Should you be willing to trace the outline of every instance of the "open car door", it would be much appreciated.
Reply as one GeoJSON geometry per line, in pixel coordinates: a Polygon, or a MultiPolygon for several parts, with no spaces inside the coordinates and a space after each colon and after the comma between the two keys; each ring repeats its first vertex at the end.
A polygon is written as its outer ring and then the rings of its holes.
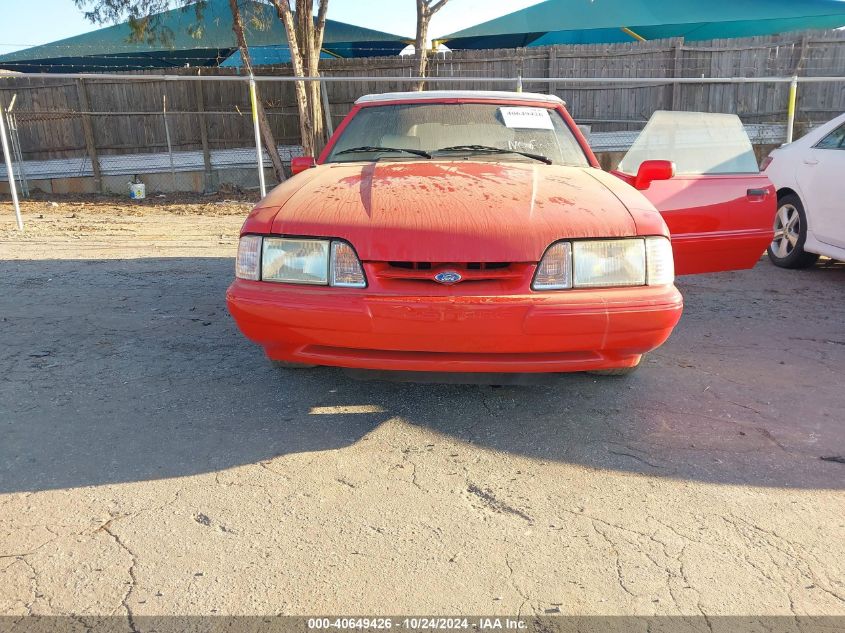
{"type": "Polygon", "coordinates": [[[670,230],[677,275],[753,268],[773,238],[773,223],[776,210],[776,190],[766,175],[761,174],[749,139],[739,118],[734,115],[687,112],[657,111],[621,162],[614,174],[640,189],[662,215],[670,230]],[[675,177],[644,183],[636,177],[641,165],[648,160],[667,160],[675,163],[675,177]]]}

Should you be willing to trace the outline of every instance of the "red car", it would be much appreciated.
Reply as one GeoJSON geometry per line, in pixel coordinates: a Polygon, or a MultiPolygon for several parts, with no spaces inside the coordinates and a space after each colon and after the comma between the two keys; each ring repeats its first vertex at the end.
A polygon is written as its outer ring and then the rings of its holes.
{"type": "Polygon", "coordinates": [[[285,366],[325,365],[365,369],[441,372],[551,372],[596,371],[620,375],[636,368],[644,354],[664,343],[682,315],[682,297],[674,285],[674,275],[752,267],[773,238],[774,188],[758,169],[748,140],[736,116],[657,113],[615,173],[603,172],[584,137],[558,97],[526,93],[434,91],[372,95],[359,99],[318,159],[294,159],[294,176],[276,188],[252,211],[242,227],[234,281],[227,293],[228,307],[243,334],[263,347],[269,358],[285,366]]]}

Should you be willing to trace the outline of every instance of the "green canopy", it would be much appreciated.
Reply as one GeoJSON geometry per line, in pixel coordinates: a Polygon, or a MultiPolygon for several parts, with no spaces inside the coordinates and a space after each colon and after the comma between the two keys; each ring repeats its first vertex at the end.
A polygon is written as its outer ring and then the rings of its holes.
{"type": "MultiPolygon", "coordinates": [[[[231,27],[232,23],[228,0],[207,0],[199,17],[193,5],[183,9],[175,9],[150,17],[150,24],[157,35],[156,41],[131,42],[132,30],[129,23],[104,28],[70,38],[0,56],[0,68],[22,72],[116,72],[157,68],[219,65],[237,51],[237,42],[231,27]]],[[[406,45],[403,37],[348,24],[327,20],[323,50],[333,57],[363,57],[395,54],[406,45]]],[[[256,0],[240,1],[248,45],[258,47],[286,47],[287,39],[283,27],[272,6],[256,0]]]]}
{"type": "Polygon", "coordinates": [[[475,49],[583,43],[607,43],[680,37],[690,40],[702,40],[767,35],[798,30],[836,28],[845,25],[845,0],[690,0],[547,0],[530,7],[440,38],[450,49],[475,49]]]}

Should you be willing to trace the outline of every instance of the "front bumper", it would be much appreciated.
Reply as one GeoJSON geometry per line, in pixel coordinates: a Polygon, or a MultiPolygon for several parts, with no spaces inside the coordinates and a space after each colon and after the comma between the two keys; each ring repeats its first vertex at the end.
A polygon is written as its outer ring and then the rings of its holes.
{"type": "Polygon", "coordinates": [[[286,285],[236,279],[227,291],[227,307],[245,336],[263,346],[268,357],[274,360],[365,369],[436,372],[568,372],[636,366],[641,356],[666,341],[682,313],[682,297],[674,286],[570,291],[493,296],[377,294],[372,291],[286,285]]]}

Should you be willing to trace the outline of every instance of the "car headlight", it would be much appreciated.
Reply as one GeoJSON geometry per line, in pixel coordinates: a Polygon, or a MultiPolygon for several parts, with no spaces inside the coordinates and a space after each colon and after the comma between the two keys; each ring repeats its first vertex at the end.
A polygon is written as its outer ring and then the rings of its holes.
{"type": "Polygon", "coordinates": [[[250,235],[242,236],[239,242],[235,273],[237,278],[252,280],[258,280],[260,277],[260,264],[262,241],[261,236],[250,235]]]}
{"type": "Polygon", "coordinates": [[[244,279],[296,284],[323,285],[352,288],[364,288],[367,284],[360,261],[352,246],[345,241],[333,240],[264,237],[248,235],[240,239],[235,276],[244,279]]]}
{"type": "Polygon", "coordinates": [[[554,244],[549,248],[539,264],[532,286],[535,290],[548,290],[567,289],[572,287],[572,246],[570,242],[559,242],[554,244]]]}
{"type": "Polygon", "coordinates": [[[347,242],[335,240],[331,242],[330,273],[330,285],[336,287],[362,288],[366,287],[366,280],[364,276],[360,261],[353,247],[347,242]]]}
{"type": "Polygon", "coordinates": [[[573,242],[573,288],[587,288],[625,286],[644,286],[646,281],[645,242],[641,239],[620,239],[622,240],[579,241],[573,242]]]}
{"type": "Polygon", "coordinates": [[[595,288],[655,285],[668,285],[674,282],[674,267],[671,245],[668,239],[663,237],[647,237],[609,240],[587,240],[555,243],[549,248],[538,266],[532,286],[533,290],[551,290],[577,288],[595,288]]]}
{"type": "Polygon", "coordinates": [[[671,285],[675,280],[674,257],[670,240],[664,237],[649,237],[645,239],[646,244],[647,282],[649,286],[664,285],[671,285]]]}
{"type": "Polygon", "coordinates": [[[262,280],[287,283],[322,285],[328,285],[328,266],[329,242],[325,240],[274,238],[264,238],[262,257],[262,280]]]}

